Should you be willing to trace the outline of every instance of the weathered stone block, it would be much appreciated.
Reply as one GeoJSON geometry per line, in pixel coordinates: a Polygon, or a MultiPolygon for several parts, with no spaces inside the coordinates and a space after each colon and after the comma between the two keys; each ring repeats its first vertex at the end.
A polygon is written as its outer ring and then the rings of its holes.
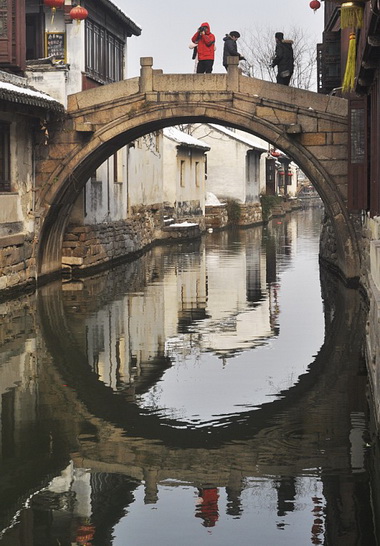
{"type": "Polygon", "coordinates": [[[300,137],[299,141],[302,145],[307,146],[324,146],[326,143],[326,134],[324,133],[303,133],[300,137]]]}

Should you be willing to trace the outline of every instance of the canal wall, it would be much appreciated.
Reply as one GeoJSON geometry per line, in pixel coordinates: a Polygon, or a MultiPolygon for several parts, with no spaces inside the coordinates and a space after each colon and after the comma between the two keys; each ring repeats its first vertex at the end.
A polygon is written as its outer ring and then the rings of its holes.
{"type": "MultiPolygon", "coordinates": [[[[374,417],[373,421],[376,433],[380,435],[380,217],[356,216],[352,218],[359,242],[361,265],[359,284],[367,314],[365,333],[364,355],[368,374],[370,393],[370,402],[374,417]]],[[[337,270],[336,238],[330,219],[326,216],[323,223],[320,242],[320,261],[332,271],[337,270]]]]}
{"type": "Polygon", "coordinates": [[[33,234],[16,233],[6,236],[0,237],[0,292],[9,295],[23,288],[35,287],[36,270],[35,243],[33,234]]]}
{"type": "MultiPolygon", "coordinates": [[[[205,214],[194,202],[176,203],[176,208],[168,207],[162,204],[132,207],[131,214],[128,219],[91,225],[84,225],[82,219],[69,225],[65,231],[62,252],[62,265],[64,269],[78,269],[82,270],[105,265],[109,262],[117,261],[130,257],[155,243],[159,242],[200,237],[208,229],[223,229],[232,224],[243,227],[262,224],[262,211],[260,203],[243,204],[235,202],[235,218],[231,216],[230,204],[226,203],[219,206],[206,207],[205,214]]],[[[73,215],[74,221],[78,217],[73,215]]]]}
{"type": "Polygon", "coordinates": [[[380,219],[377,217],[373,218],[363,217],[362,240],[362,284],[364,288],[367,299],[368,312],[365,337],[366,337],[365,350],[365,354],[368,372],[371,395],[371,400],[375,416],[375,427],[379,435],[380,431],[380,219]]]}
{"type": "Polygon", "coordinates": [[[113,222],[90,225],[79,225],[75,223],[69,224],[64,235],[62,254],[62,263],[63,269],[78,269],[83,270],[101,266],[130,257],[142,251],[157,242],[185,239],[199,238],[206,229],[205,219],[203,215],[185,215],[176,220],[172,211],[159,204],[146,206],[133,207],[130,218],[113,222]]]}

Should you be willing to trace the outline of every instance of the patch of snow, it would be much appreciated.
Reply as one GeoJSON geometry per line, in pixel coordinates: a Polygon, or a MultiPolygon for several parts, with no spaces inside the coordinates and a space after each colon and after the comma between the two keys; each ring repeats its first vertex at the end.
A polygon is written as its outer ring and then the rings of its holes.
{"type": "Polygon", "coordinates": [[[254,141],[255,137],[251,135],[247,135],[247,137],[242,136],[242,135],[231,130],[223,126],[211,123],[210,126],[214,128],[220,132],[233,139],[241,142],[248,145],[253,148],[257,150],[261,150],[265,153],[268,149],[261,144],[264,143],[263,139],[257,138],[259,139],[254,141]]]}
{"type": "Polygon", "coordinates": [[[18,94],[25,95],[46,100],[49,100],[55,102],[60,102],[55,99],[49,95],[32,89],[31,88],[18,86],[7,82],[0,81],[0,89],[4,89],[18,94]]]}
{"type": "Polygon", "coordinates": [[[200,225],[197,223],[192,223],[185,221],[180,223],[171,224],[170,227],[194,227],[200,225]]]}
{"type": "Polygon", "coordinates": [[[216,195],[211,192],[206,192],[206,198],[205,205],[208,206],[221,206],[223,203],[220,202],[216,195]]]}
{"type": "Polygon", "coordinates": [[[209,150],[211,148],[207,144],[178,129],[174,127],[166,127],[163,131],[165,136],[170,139],[175,141],[181,144],[185,144],[190,145],[209,150]]]}

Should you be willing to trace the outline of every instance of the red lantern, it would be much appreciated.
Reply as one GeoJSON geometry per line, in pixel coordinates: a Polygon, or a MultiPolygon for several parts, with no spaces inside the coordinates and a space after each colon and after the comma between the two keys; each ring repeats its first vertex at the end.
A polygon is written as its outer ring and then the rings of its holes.
{"type": "Polygon", "coordinates": [[[313,11],[315,12],[319,9],[321,5],[319,0],[312,0],[309,5],[311,9],[315,10],[313,11]]]}
{"type": "Polygon", "coordinates": [[[72,20],[76,20],[79,25],[80,21],[86,19],[88,16],[88,10],[83,7],[79,5],[77,5],[71,9],[69,14],[72,20]]]}
{"type": "Polygon", "coordinates": [[[44,0],[44,5],[45,5],[52,8],[54,10],[58,8],[62,8],[64,4],[64,0],[44,0]]]}
{"type": "Polygon", "coordinates": [[[52,16],[52,24],[53,22],[55,13],[57,8],[62,8],[64,4],[64,0],[44,0],[44,5],[45,5],[51,8],[52,16]]]}

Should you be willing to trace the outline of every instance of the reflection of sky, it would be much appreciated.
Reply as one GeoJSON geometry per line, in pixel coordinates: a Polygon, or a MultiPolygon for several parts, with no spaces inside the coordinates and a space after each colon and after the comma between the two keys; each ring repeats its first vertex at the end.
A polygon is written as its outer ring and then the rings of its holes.
{"type": "MultiPolygon", "coordinates": [[[[224,361],[211,353],[200,353],[194,336],[190,355],[183,356],[178,353],[172,367],[166,371],[161,381],[150,391],[141,398],[141,405],[159,410],[165,408],[162,413],[194,424],[216,420],[221,416],[242,411],[269,401],[282,390],[287,389],[296,383],[300,375],[306,372],[309,364],[313,361],[323,342],[324,322],[319,280],[318,255],[318,236],[302,232],[292,253],[290,267],[279,274],[278,304],[280,309],[279,320],[279,337],[269,339],[269,343],[241,353],[233,358],[224,361]]],[[[197,332],[201,332],[200,324],[197,332]]]]}
{"type": "MultiPolygon", "coordinates": [[[[240,546],[269,545],[294,546],[311,543],[315,514],[311,508],[312,498],[324,501],[321,482],[315,477],[297,478],[297,492],[294,504],[294,511],[286,512],[286,516],[277,516],[277,495],[272,481],[264,478],[260,479],[248,478],[240,498],[242,511],[239,517],[227,514],[227,498],[224,488],[219,488],[218,510],[220,515],[213,528],[204,528],[200,519],[195,517],[197,498],[197,489],[189,485],[160,485],[158,491],[158,502],[154,504],[144,504],[144,489],[141,485],[135,493],[136,500],[128,509],[128,513],[116,526],[113,531],[114,538],[113,546],[136,545],[145,545],[153,543],[158,546],[171,545],[191,546],[205,544],[224,546],[236,544],[240,546]]],[[[322,526],[315,538],[323,539],[322,526]]]]}

